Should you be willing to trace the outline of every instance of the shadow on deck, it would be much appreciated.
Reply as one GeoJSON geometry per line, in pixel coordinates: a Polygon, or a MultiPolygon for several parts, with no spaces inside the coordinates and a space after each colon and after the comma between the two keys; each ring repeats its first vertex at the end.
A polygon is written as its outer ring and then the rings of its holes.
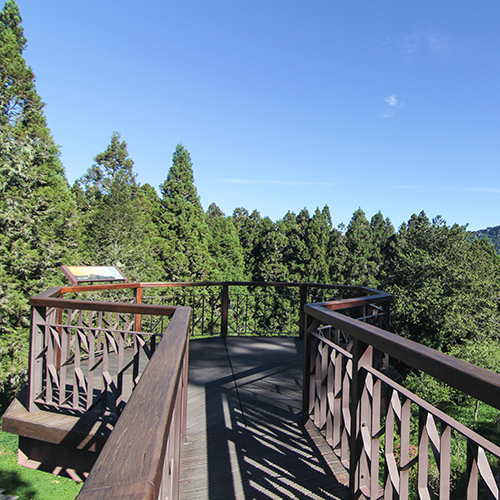
{"type": "Polygon", "coordinates": [[[181,474],[180,495],[182,500],[201,499],[264,499],[307,498],[320,499],[347,498],[348,475],[334,454],[313,425],[302,426],[300,422],[302,390],[303,342],[295,338],[271,337],[264,338],[234,337],[225,341],[219,338],[201,339],[190,342],[188,418],[187,441],[181,452],[181,474]]]}

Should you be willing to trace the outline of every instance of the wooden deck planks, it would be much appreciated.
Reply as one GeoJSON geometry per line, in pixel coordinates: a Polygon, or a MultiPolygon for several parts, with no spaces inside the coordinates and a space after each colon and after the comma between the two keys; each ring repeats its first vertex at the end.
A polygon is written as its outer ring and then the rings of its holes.
{"type": "Polygon", "coordinates": [[[187,441],[183,448],[181,459],[181,500],[252,499],[276,499],[303,498],[322,499],[347,498],[347,474],[328,447],[324,456],[319,452],[325,441],[313,426],[300,426],[302,366],[302,341],[292,338],[261,338],[239,337],[227,339],[227,344],[220,338],[192,340],[190,346],[188,421],[187,441]]]}

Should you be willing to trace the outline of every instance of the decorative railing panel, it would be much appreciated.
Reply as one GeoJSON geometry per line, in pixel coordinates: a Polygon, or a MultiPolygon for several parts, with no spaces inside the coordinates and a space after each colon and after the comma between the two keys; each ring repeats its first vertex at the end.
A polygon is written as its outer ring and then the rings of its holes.
{"type": "Polygon", "coordinates": [[[350,473],[350,498],[418,498],[423,499],[444,498],[499,498],[499,479],[500,447],[471,430],[409,391],[393,379],[387,360],[387,354],[499,409],[500,405],[500,376],[389,333],[371,325],[365,324],[366,320],[380,324],[380,318],[360,316],[358,321],[337,313],[343,305],[339,303],[319,304],[306,306],[308,327],[306,346],[303,418],[310,418],[321,431],[350,473]],[[461,470],[457,464],[457,456],[467,453],[467,463],[461,470]]]}
{"type": "Polygon", "coordinates": [[[177,499],[179,494],[179,469],[181,444],[185,441],[187,404],[188,348],[188,331],[190,319],[190,308],[178,307],[175,311],[154,355],[145,370],[137,387],[132,395],[77,498],[81,500],[106,500],[110,498],[141,498],[146,500],[167,499],[177,499]]]}
{"type": "MultiPolygon", "coordinates": [[[[30,412],[36,407],[69,412],[73,414],[83,413],[93,409],[103,414],[118,416],[124,407],[125,402],[138,382],[142,371],[154,352],[159,334],[137,330],[139,312],[148,311],[147,306],[119,304],[53,298],[49,300],[42,297],[35,297],[32,318],[32,333],[30,359],[30,377],[29,406],[30,412]],[[50,304],[56,304],[62,307],[54,307],[50,304]]],[[[174,309],[170,307],[156,307],[156,316],[163,317],[166,325],[174,309]]]]}

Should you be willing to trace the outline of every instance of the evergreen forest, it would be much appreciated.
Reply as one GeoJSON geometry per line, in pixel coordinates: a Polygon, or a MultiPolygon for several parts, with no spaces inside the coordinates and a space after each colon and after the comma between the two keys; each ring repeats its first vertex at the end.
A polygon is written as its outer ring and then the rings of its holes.
{"type": "MultiPolygon", "coordinates": [[[[204,211],[195,186],[192,161],[188,150],[180,143],[173,152],[172,163],[165,166],[166,179],[158,188],[138,182],[134,161],[128,154],[126,140],[112,131],[108,145],[73,185],[68,185],[59,150],[46,121],[43,103],[36,90],[34,73],[23,57],[26,41],[16,0],[8,0],[0,14],[0,389],[5,401],[25,381],[29,348],[29,297],[50,287],[65,284],[60,265],[117,265],[131,281],[201,281],[205,280],[278,281],[364,285],[394,294],[391,310],[392,332],[499,372],[500,368],[500,257],[487,238],[477,238],[463,226],[448,223],[439,216],[431,217],[419,209],[396,229],[382,213],[366,215],[360,207],[345,226],[333,227],[329,206],[285,214],[276,222],[256,211],[238,206],[231,215],[223,213],[214,201],[204,211]]],[[[434,404],[453,401],[467,409],[474,405],[415,375],[407,377],[416,389],[424,386],[434,404]]]]}

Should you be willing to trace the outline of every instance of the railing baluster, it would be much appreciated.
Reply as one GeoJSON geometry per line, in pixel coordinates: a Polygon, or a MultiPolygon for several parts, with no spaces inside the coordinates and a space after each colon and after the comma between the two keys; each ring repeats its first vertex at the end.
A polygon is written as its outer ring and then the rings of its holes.
{"type": "Polygon", "coordinates": [[[467,500],[478,500],[478,473],[477,454],[477,450],[478,446],[471,439],[467,439],[467,500]]]}
{"type": "MultiPolygon", "coordinates": [[[[61,340],[60,361],[59,366],[60,380],[59,401],[59,405],[63,405],[66,399],[67,371],[67,366],[69,361],[70,355],[70,333],[68,327],[59,327],[58,329],[61,340]]],[[[61,313],[58,316],[58,320],[62,325],[63,318],[62,309],[60,309],[61,313]]],[[[70,315],[70,311],[67,311],[67,319],[70,315]]]]}
{"type": "Polygon", "coordinates": [[[408,498],[409,492],[409,475],[410,471],[409,467],[410,459],[410,429],[411,407],[411,401],[403,396],[400,401],[400,413],[399,417],[400,427],[399,467],[399,492],[400,498],[408,498]]]}
{"type": "Polygon", "coordinates": [[[31,316],[31,331],[30,352],[29,375],[29,384],[28,411],[32,412],[36,410],[35,401],[40,395],[42,391],[44,375],[44,359],[41,355],[45,344],[44,340],[45,336],[46,307],[32,307],[31,316]]]}
{"type": "Polygon", "coordinates": [[[221,337],[226,339],[228,332],[228,321],[229,299],[229,287],[226,282],[222,287],[222,308],[221,331],[221,337]]]}

